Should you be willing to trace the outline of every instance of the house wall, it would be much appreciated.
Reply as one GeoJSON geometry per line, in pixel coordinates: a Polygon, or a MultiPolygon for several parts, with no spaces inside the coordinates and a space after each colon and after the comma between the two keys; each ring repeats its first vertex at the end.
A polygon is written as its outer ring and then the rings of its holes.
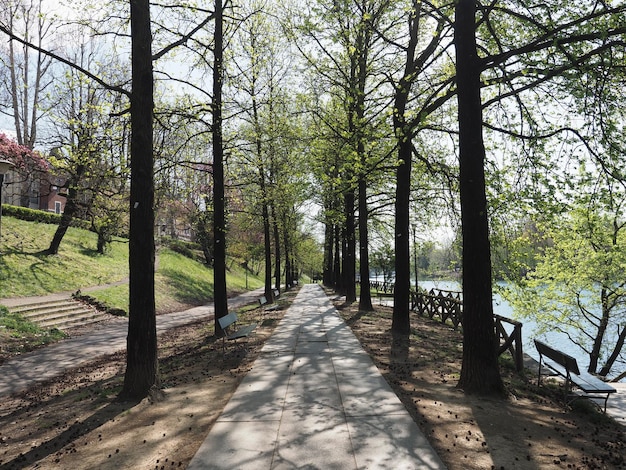
{"type": "Polygon", "coordinates": [[[27,207],[52,212],[62,213],[65,207],[66,197],[58,195],[61,181],[50,181],[51,179],[46,176],[42,178],[24,180],[22,176],[14,171],[10,170],[5,176],[2,191],[1,203],[11,205],[27,207]]]}

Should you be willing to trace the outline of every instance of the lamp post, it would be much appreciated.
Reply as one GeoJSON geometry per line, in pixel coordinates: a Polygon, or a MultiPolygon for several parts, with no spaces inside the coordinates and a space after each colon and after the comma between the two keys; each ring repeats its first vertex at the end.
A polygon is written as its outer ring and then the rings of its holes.
{"type": "Polygon", "coordinates": [[[0,240],[1,238],[1,230],[2,208],[2,189],[4,182],[4,177],[7,172],[10,168],[14,166],[13,163],[7,160],[0,159],[0,240]]]}

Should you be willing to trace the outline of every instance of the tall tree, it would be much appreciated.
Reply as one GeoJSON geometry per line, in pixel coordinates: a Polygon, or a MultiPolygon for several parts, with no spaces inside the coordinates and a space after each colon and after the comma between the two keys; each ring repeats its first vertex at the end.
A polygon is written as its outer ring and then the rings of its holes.
{"type": "Polygon", "coordinates": [[[420,10],[421,2],[414,2],[413,7],[409,15],[409,39],[405,50],[406,58],[403,74],[396,86],[393,117],[395,134],[398,141],[398,154],[399,162],[396,173],[395,220],[394,240],[395,244],[395,270],[394,303],[392,322],[392,331],[395,335],[408,336],[410,332],[409,309],[410,265],[407,261],[410,257],[409,246],[409,229],[410,225],[409,212],[411,172],[413,153],[412,140],[413,130],[406,120],[407,107],[413,78],[418,71],[416,53],[419,40],[420,24],[420,10]]]}
{"type": "MultiPolygon", "coordinates": [[[[265,266],[264,271],[264,295],[269,302],[275,300],[272,285],[272,231],[276,242],[276,233],[277,229],[271,184],[271,147],[274,137],[269,130],[265,117],[273,118],[267,110],[271,106],[275,97],[270,95],[275,77],[271,76],[271,63],[276,60],[277,51],[276,44],[271,38],[269,17],[260,5],[253,3],[247,20],[242,25],[241,50],[240,54],[241,60],[234,63],[237,77],[236,86],[245,98],[245,102],[240,104],[251,133],[249,151],[242,150],[246,165],[257,173],[253,179],[258,187],[258,202],[260,209],[263,228],[265,266]]],[[[277,277],[280,270],[280,250],[276,248],[275,253],[277,277]]],[[[246,132],[242,129],[244,137],[246,132]]],[[[281,284],[277,282],[277,288],[281,284]]]]}
{"type": "Polygon", "coordinates": [[[121,397],[132,400],[143,399],[159,385],[158,370],[154,281],[155,257],[154,224],[153,127],[153,92],[152,39],[149,0],[130,0],[131,37],[132,89],[130,97],[131,127],[131,170],[129,264],[130,270],[129,293],[129,321],[127,341],[127,363],[121,397]]]}
{"type": "Polygon", "coordinates": [[[399,78],[394,80],[393,125],[397,142],[398,162],[396,173],[395,219],[394,237],[395,245],[395,266],[396,278],[394,288],[394,300],[392,330],[396,335],[406,336],[410,333],[409,310],[410,288],[410,212],[412,169],[414,154],[414,138],[420,130],[428,127],[428,117],[451,97],[449,89],[450,80],[449,74],[438,72],[434,64],[442,58],[440,48],[444,36],[443,32],[448,23],[447,18],[438,11],[434,14],[423,2],[412,0],[408,17],[408,31],[406,44],[403,48],[404,64],[399,78]],[[416,84],[429,63],[434,70],[435,80],[428,80],[428,84],[416,84]],[[411,105],[413,92],[420,97],[419,106],[411,105]],[[421,50],[423,37],[430,32],[430,39],[421,50]],[[436,20],[435,27],[431,25],[431,18],[436,20]],[[431,91],[434,81],[436,93],[431,91]]]}
{"type": "Polygon", "coordinates": [[[228,314],[227,286],[226,281],[226,219],[224,165],[222,98],[222,93],[224,73],[223,55],[224,51],[224,38],[223,33],[224,11],[222,0],[215,0],[214,22],[215,20],[214,39],[213,78],[212,111],[212,139],[213,167],[214,241],[214,294],[215,316],[215,336],[223,336],[224,332],[219,323],[219,318],[228,314]]]}
{"type": "Polygon", "coordinates": [[[481,68],[476,45],[476,0],[459,0],[456,5],[455,34],[457,88],[459,132],[460,188],[463,246],[463,300],[464,304],[463,325],[463,362],[458,386],[468,393],[475,393],[501,395],[505,392],[498,365],[492,297],[491,258],[484,168],[485,158],[485,148],[483,140],[481,89],[481,68]]]}

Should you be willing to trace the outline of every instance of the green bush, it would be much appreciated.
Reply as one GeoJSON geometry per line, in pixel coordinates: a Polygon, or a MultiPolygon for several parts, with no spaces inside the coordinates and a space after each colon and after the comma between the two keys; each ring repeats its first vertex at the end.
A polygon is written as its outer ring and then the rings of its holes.
{"type": "MultiPolygon", "coordinates": [[[[3,204],[2,207],[2,211],[3,215],[12,216],[21,220],[52,224],[59,224],[62,215],[56,213],[23,207],[3,204]]],[[[91,227],[88,221],[74,218],[71,224],[72,226],[89,230],[91,227]]]]}
{"type": "Polygon", "coordinates": [[[171,237],[163,237],[161,241],[163,245],[175,252],[180,254],[188,258],[196,260],[199,258],[198,253],[201,249],[199,244],[182,240],[170,238],[171,237]]]}

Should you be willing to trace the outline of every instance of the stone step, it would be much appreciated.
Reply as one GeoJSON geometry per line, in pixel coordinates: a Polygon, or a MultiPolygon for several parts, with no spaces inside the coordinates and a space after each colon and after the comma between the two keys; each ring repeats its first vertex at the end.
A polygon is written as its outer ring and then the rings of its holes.
{"type": "Polygon", "coordinates": [[[110,318],[109,314],[99,311],[94,308],[76,300],[69,298],[57,300],[37,302],[28,304],[24,304],[12,307],[9,310],[20,315],[44,329],[49,329],[56,328],[60,330],[66,330],[99,322],[110,318]]]}
{"type": "Polygon", "coordinates": [[[98,312],[92,312],[79,315],[70,317],[70,316],[62,318],[56,318],[52,320],[46,320],[39,323],[38,324],[41,328],[48,329],[56,328],[63,331],[75,328],[89,325],[104,321],[110,317],[109,315],[98,312]]]}
{"type": "Polygon", "coordinates": [[[22,307],[9,309],[13,313],[17,313],[31,321],[36,322],[43,319],[59,315],[60,316],[85,311],[90,308],[81,303],[74,301],[67,301],[69,302],[57,303],[49,303],[38,305],[31,305],[26,308],[22,307]]]}

